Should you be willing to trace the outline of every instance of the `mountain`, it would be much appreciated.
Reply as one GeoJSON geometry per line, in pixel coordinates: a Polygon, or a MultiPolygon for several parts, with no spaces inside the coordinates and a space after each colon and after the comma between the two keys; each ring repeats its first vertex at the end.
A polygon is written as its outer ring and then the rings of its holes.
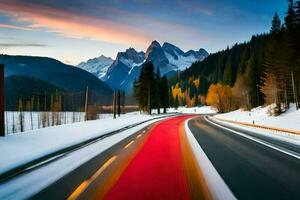
{"type": "Polygon", "coordinates": [[[106,56],[102,55],[101,56],[96,58],[90,59],[87,61],[86,62],[82,62],[76,66],[87,71],[91,73],[97,77],[101,79],[106,73],[108,69],[114,61],[114,60],[109,57],[104,57],[106,56]]]}
{"type": "MultiPolygon", "coordinates": [[[[42,84],[47,83],[47,87],[44,88],[51,88],[55,87],[71,93],[80,92],[85,92],[87,85],[91,93],[101,97],[103,103],[109,102],[111,99],[112,91],[110,87],[99,79],[93,75],[79,68],[69,65],[64,64],[57,60],[51,58],[43,57],[22,56],[18,56],[0,55],[0,63],[5,64],[5,77],[6,79],[12,76],[18,76],[18,83],[30,85],[33,81],[35,83],[39,81],[42,84]],[[19,80],[23,78],[23,81],[19,80]]],[[[33,87],[27,87],[33,89],[30,91],[25,92],[29,94],[35,92],[35,86],[33,87]]],[[[5,95],[9,95],[10,91],[8,89],[5,95]]],[[[21,86],[14,85],[15,88],[21,86]]]]}
{"type": "Polygon", "coordinates": [[[144,63],[145,59],[145,53],[143,52],[138,52],[134,49],[133,48],[129,48],[124,52],[119,52],[117,56],[115,61],[113,63],[109,68],[106,74],[102,79],[106,83],[113,88],[121,89],[126,91],[130,90],[131,84],[134,80],[139,74],[140,70],[140,66],[144,63]]]}
{"type": "MultiPolygon", "coordinates": [[[[209,54],[202,48],[198,51],[191,50],[186,52],[183,51],[178,47],[172,44],[166,42],[161,46],[159,42],[153,41],[149,46],[145,52],[137,52],[134,48],[130,48],[123,52],[119,52],[115,60],[107,70],[105,75],[101,74],[101,76],[97,75],[90,69],[84,68],[88,71],[94,74],[106,83],[112,88],[124,90],[128,93],[131,93],[134,80],[139,76],[142,64],[146,61],[152,61],[155,67],[155,68],[159,68],[161,74],[164,75],[171,76],[175,74],[179,71],[182,71],[191,66],[193,62],[199,61],[203,61],[209,54]]],[[[99,71],[100,67],[95,71],[99,71]]]]}

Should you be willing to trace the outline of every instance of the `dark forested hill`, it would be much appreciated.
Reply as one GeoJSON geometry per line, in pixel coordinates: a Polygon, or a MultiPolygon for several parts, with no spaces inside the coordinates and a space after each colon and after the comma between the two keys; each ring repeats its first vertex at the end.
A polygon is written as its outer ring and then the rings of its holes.
{"type": "MultiPolygon", "coordinates": [[[[15,89],[23,87],[23,93],[29,94],[33,94],[36,90],[36,86],[39,86],[40,90],[44,89],[46,93],[50,93],[55,88],[61,91],[72,93],[76,93],[85,92],[87,85],[89,88],[90,92],[99,97],[103,103],[107,102],[111,100],[112,90],[110,87],[93,75],[79,68],[64,64],[55,59],[43,57],[22,56],[18,56],[0,55],[0,63],[5,65],[5,77],[9,82],[11,87],[15,88],[15,89]],[[41,85],[36,84],[38,81],[41,85]],[[13,83],[13,80],[17,82],[13,83]],[[51,89],[49,92],[49,88],[51,89]]],[[[12,97],[15,92],[8,89],[6,91],[6,95],[12,97]]]]}
{"type": "Polygon", "coordinates": [[[191,97],[195,95],[206,95],[208,88],[211,83],[216,83],[220,82],[227,85],[233,86],[236,80],[239,75],[244,75],[250,85],[253,87],[254,99],[256,98],[255,94],[260,89],[255,86],[260,84],[260,78],[263,74],[264,68],[263,62],[265,55],[268,39],[269,41],[269,35],[259,35],[257,36],[253,36],[250,42],[235,45],[231,48],[209,55],[204,61],[193,63],[190,68],[187,69],[178,76],[172,78],[171,83],[174,87],[178,83],[182,92],[188,89],[191,97]],[[194,80],[199,80],[199,84],[198,89],[195,87],[194,80]]]}

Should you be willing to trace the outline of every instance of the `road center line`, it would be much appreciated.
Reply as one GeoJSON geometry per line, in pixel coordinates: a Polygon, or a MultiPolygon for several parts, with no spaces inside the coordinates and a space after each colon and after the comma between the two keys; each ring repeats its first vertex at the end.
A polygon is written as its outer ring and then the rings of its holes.
{"type": "Polygon", "coordinates": [[[136,138],[138,139],[139,138],[143,135],[141,134],[139,134],[136,138]]]}
{"type": "Polygon", "coordinates": [[[113,156],[107,161],[94,173],[92,177],[87,180],[83,181],[77,188],[68,198],[68,200],[76,200],[82,192],[84,192],[89,185],[106,169],[111,163],[113,163],[116,158],[116,156],[113,156]]]}
{"type": "Polygon", "coordinates": [[[127,144],[124,148],[125,149],[129,147],[130,145],[134,143],[134,140],[133,140],[127,144]]]}

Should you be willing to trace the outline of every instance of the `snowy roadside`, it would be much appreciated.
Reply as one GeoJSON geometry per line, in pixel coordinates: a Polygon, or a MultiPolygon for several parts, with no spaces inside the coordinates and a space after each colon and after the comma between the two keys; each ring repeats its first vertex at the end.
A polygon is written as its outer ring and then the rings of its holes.
{"type": "Polygon", "coordinates": [[[50,154],[51,153],[58,151],[64,148],[72,146],[84,141],[124,128],[128,126],[143,122],[149,120],[164,116],[165,115],[156,115],[152,116],[135,113],[130,113],[116,119],[109,118],[92,121],[82,122],[77,123],[45,128],[31,131],[24,132],[20,134],[9,135],[6,137],[0,138],[0,174],[1,174],[16,167],[50,154]]]}
{"type": "Polygon", "coordinates": [[[215,114],[216,112],[217,111],[210,106],[202,106],[200,107],[194,107],[190,108],[184,107],[179,107],[177,110],[173,108],[168,109],[168,111],[169,113],[176,112],[184,114],[215,114]]]}
{"type": "Polygon", "coordinates": [[[296,145],[300,146],[300,135],[293,134],[284,132],[268,130],[260,128],[252,127],[245,126],[236,124],[235,123],[227,122],[220,120],[214,117],[210,117],[210,121],[211,120],[218,123],[218,124],[223,125],[226,127],[238,128],[238,129],[247,131],[254,132],[257,134],[264,136],[265,136],[290,143],[296,145]]]}
{"type": "Polygon", "coordinates": [[[237,110],[229,113],[215,115],[215,118],[219,119],[228,120],[245,123],[248,123],[257,125],[268,126],[270,127],[284,129],[300,131],[300,110],[296,110],[296,106],[292,104],[289,110],[279,116],[269,116],[269,112],[270,106],[265,107],[261,107],[255,108],[250,111],[237,110]]]}
{"type": "Polygon", "coordinates": [[[155,119],[145,123],[124,131],[110,137],[105,138],[85,147],[73,152],[62,158],[42,167],[35,170],[29,173],[23,175],[0,185],[0,199],[9,199],[13,200],[24,199],[28,198],[45,188],[80,166],[111,147],[119,142],[141,130],[151,124],[162,119],[155,119]],[[30,184],[30,190],[27,189],[30,184]]]}

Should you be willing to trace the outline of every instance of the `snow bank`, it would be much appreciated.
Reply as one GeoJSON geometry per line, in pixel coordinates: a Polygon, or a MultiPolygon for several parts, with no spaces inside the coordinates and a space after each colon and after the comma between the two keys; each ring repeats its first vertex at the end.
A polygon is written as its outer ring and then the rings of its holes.
{"type": "Polygon", "coordinates": [[[33,160],[64,148],[101,135],[138,123],[162,116],[152,116],[135,113],[130,113],[116,119],[109,118],[92,121],[82,122],[52,127],[29,131],[18,134],[9,135],[5,137],[0,138],[0,174],[15,167],[33,160]]]}
{"type": "Polygon", "coordinates": [[[176,112],[186,114],[215,114],[216,112],[216,111],[213,107],[209,106],[203,106],[201,107],[194,107],[190,108],[184,107],[179,107],[177,110],[173,108],[168,109],[168,112],[171,113],[176,112]]]}
{"type": "Polygon", "coordinates": [[[250,111],[237,110],[229,113],[215,115],[216,118],[221,119],[236,121],[238,122],[253,123],[253,120],[256,125],[270,126],[270,127],[287,129],[294,130],[300,130],[300,110],[296,110],[296,105],[292,104],[289,110],[279,116],[271,116],[269,115],[269,111],[271,106],[254,108],[250,111]]]}

